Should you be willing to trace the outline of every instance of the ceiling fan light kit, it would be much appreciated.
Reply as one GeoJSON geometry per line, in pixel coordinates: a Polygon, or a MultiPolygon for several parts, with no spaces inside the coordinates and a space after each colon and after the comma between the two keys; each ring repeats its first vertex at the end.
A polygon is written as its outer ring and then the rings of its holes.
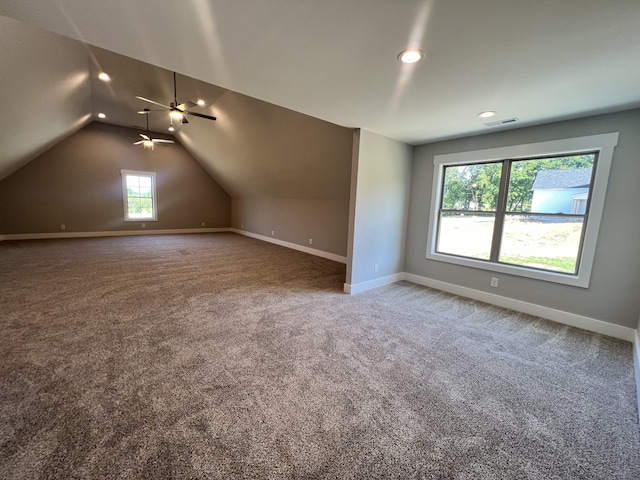
{"type": "Polygon", "coordinates": [[[189,123],[188,122],[180,110],[171,108],[172,109],[169,114],[172,123],[172,125],[174,120],[180,122],[180,124],[187,123],[189,123]]]}
{"type": "Polygon", "coordinates": [[[172,127],[174,120],[182,125],[189,123],[185,115],[189,115],[214,121],[217,120],[215,116],[208,115],[187,110],[187,109],[200,104],[190,101],[180,104],[177,99],[177,92],[176,73],[173,71],[174,101],[167,105],[155,101],[141,96],[136,96],[137,99],[162,107],[169,110],[169,114],[171,125],[172,127]]]}
{"type": "Polygon", "coordinates": [[[142,139],[134,143],[134,145],[138,145],[142,144],[144,149],[151,148],[149,149],[153,150],[155,144],[171,144],[176,143],[172,140],[166,139],[159,139],[151,138],[149,130],[148,116],[150,112],[149,108],[137,113],[145,114],[146,118],[146,134],[139,134],[142,139]]]}

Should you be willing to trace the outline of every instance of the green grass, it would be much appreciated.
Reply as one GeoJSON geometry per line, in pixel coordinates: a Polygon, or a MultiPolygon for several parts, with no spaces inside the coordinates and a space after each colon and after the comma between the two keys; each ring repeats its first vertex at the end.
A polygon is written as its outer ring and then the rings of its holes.
{"type": "Polygon", "coordinates": [[[576,259],[572,257],[543,257],[533,256],[529,257],[515,256],[501,256],[499,260],[504,263],[526,266],[548,270],[558,271],[568,273],[575,273],[576,263],[576,259]]]}

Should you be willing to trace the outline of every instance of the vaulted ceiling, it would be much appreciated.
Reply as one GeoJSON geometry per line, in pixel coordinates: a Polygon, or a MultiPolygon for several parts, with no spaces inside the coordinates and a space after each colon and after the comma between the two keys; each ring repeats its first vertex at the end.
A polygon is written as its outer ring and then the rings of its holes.
{"type": "Polygon", "coordinates": [[[187,115],[189,123],[183,126],[174,121],[175,133],[168,132],[170,122],[167,109],[136,99],[140,95],[167,105],[174,100],[173,72],[144,62],[74,40],[4,17],[0,17],[0,40],[5,47],[0,52],[3,68],[0,83],[7,99],[0,117],[0,180],[60,140],[92,121],[96,121],[137,128],[131,131],[131,143],[140,140],[138,133],[145,133],[147,116],[136,113],[150,107],[149,128],[153,138],[177,138],[231,196],[348,199],[351,163],[352,130],[179,74],[175,80],[179,102],[202,99],[206,105],[189,107],[190,111],[217,116],[216,122],[187,115]],[[108,72],[112,80],[103,83],[97,76],[102,71],[108,72]],[[99,113],[105,113],[106,119],[97,118],[99,113]]]}
{"type": "MultiPolygon", "coordinates": [[[[640,3],[636,0],[596,1],[574,0],[349,0],[187,0],[40,1],[0,0],[0,91],[2,95],[0,178],[56,141],[95,118],[98,111],[107,110],[110,123],[143,125],[135,111],[145,107],[134,95],[167,101],[172,100],[172,71],[178,72],[178,100],[206,97],[201,112],[219,116],[218,122],[195,119],[177,135],[231,194],[243,194],[243,186],[261,173],[255,168],[256,147],[244,135],[264,140],[266,152],[278,158],[278,140],[271,137],[285,126],[300,125],[300,130],[290,130],[292,148],[301,156],[308,176],[326,182],[318,162],[336,155],[318,136],[304,133],[316,129],[334,136],[336,126],[365,129],[414,145],[433,141],[638,107],[640,103],[640,3]],[[396,61],[399,51],[413,46],[425,52],[424,61],[408,66],[396,61]],[[516,123],[490,127],[477,114],[487,109],[498,113],[491,121],[517,118],[516,123]],[[100,84],[94,77],[99,69],[111,70],[112,84],[100,84]]],[[[166,124],[151,116],[153,130],[166,133],[166,124]]],[[[284,175],[287,169],[276,162],[271,168],[284,175]]],[[[265,189],[264,184],[254,179],[253,189],[265,189]]]]}

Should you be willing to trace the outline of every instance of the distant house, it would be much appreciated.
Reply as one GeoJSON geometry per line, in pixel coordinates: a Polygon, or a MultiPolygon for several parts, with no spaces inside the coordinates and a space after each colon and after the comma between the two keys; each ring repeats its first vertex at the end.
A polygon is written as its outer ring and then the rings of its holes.
{"type": "Polygon", "coordinates": [[[592,168],[583,168],[579,169],[551,170],[542,170],[538,172],[533,185],[532,212],[549,213],[584,214],[586,210],[589,188],[592,172],[592,168]]]}

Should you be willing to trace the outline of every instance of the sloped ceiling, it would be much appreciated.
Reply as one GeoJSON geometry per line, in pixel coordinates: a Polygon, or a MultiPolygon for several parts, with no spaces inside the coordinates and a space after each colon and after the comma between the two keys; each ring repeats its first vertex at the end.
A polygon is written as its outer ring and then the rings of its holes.
{"type": "MultiPolygon", "coordinates": [[[[1,159],[6,176],[39,153],[90,121],[137,127],[140,134],[146,131],[146,116],[136,113],[149,107],[149,129],[154,138],[177,138],[231,196],[261,196],[295,198],[348,198],[351,158],[352,130],[342,127],[182,75],[177,75],[176,87],[179,101],[203,99],[206,105],[189,108],[194,111],[219,117],[215,122],[190,116],[188,125],[174,124],[175,133],[168,132],[170,121],[166,109],[138,100],[137,95],[168,105],[174,98],[173,72],[150,64],[66,38],[1,16],[0,21],[12,28],[1,30],[14,48],[9,58],[0,57],[3,65],[16,65],[2,70],[12,72],[0,82],[3,91],[16,99],[27,99],[26,103],[16,102],[12,115],[4,116],[1,159]],[[97,78],[101,70],[109,73],[112,81],[104,82],[97,78]],[[107,119],[100,120],[97,113],[106,113],[107,119]]],[[[131,143],[141,139],[132,135],[131,143]]]]}
{"type": "Polygon", "coordinates": [[[76,42],[0,16],[0,105],[0,179],[11,173],[51,146],[91,121],[91,94],[86,49],[76,42]]]}
{"type": "MultiPolygon", "coordinates": [[[[237,92],[345,127],[358,127],[414,145],[437,140],[633,108],[640,106],[640,2],[636,0],[596,1],[574,0],[401,0],[266,0],[154,0],[97,0],[42,2],[34,0],[0,0],[0,14],[157,66],[219,87],[208,107],[213,112],[247,100],[234,98],[237,92]],[[425,60],[413,66],[402,66],[395,58],[406,47],[418,47],[425,51],[425,60]],[[519,121],[506,127],[486,127],[477,114],[485,109],[498,111],[493,121],[517,117],[519,121]]],[[[233,166],[217,164],[211,159],[215,151],[194,134],[204,127],[199,123],[184,140],[214,172],[230,174],[233,166]]],[[[170,82],[153,87],[155,77],[147,78],[150,97],[166,95],[170,82]]],[[[232,190],[244,181],[228,179],[227,188],[232,190]]],[[[97,92],[93,91],[94,104],[101,104],[97,92]]],[[[225,129],[221,120],[217,132],[225,129]]]]}
{"type": "MultiPolygon", "coordinates": [[[[217,116],[216,122],[188,116],[189,124],[182,126],[174,123],[175,135],[225,189],[232,196],[310,197],[321,198],[348,198],[352,135],[351,130],[188,77],[177,75],[176,88],[179,102],[202,99],[206,105],[190,107],[192,111],[217,116]]],[[[88,47],[94,114],[101,112],[107,114],[106,122],[129,126],[145,127],[145,116],[135,113],[150,107],[149,125],[156,138],[170,138],[168,116],[166,110],[135,98],[139,95],[168,105],[174,98],[173,75],[170,71],[95,47],[88,47]],[[97,79],[100,71],[107,71],[112,78],[108,84],[97,79]]]]}

